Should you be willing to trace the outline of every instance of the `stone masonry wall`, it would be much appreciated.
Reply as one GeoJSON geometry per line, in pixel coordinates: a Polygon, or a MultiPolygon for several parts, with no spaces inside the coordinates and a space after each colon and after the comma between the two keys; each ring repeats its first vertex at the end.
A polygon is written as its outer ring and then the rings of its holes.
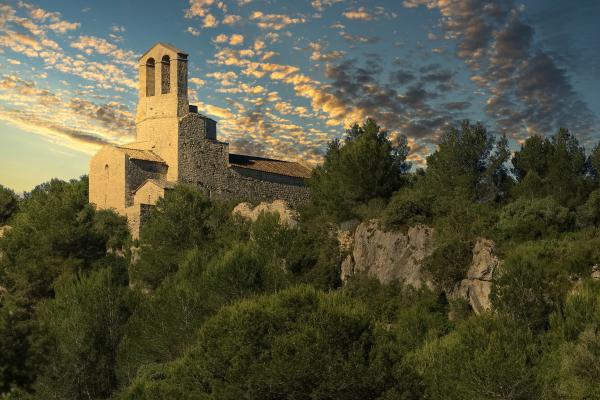
{"type": "Polygon", "coordinates": [[[228,166],[228,143],[206,139],[206,119],[197,114],[189,114],[180,121],[179,165],[180,181],[197,186],[205,191],[210,198],[245,200],[256,202],[262,201],[285,200],[295,207],[310,200],[308,187],[300,185],[300,181],[292,177],[288,178],[274,175],[270,181],[268,174],[264,174],[258,179],[247,174],[243,175],[228,166]]]}
{"type": "Polygon", "coordinates": [[[128,159],[126,163],[126,206],[128,207],[134,203],[133,192],[148,179],[164,180],[167,174],[167,166],[164,164],[146,161],[142,160],[128,159]]]}

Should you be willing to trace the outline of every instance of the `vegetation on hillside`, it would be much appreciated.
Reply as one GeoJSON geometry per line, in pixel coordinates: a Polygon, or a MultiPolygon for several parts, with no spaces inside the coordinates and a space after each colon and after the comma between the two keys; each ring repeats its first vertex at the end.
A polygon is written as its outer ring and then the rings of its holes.
{"type": "Polygon", "coordinates": [[[324,163],[311,177],[312,202],[301,209],[299,223],[293,227],[279,225],[276,215],[262,214],[254,224],[231,214],[233,204],[209,200],[192,187],[178,186],[157,204],[137,243],[131,241],[124,218],[88,205],[87,178],[66,182],[53,180],[20,197],[0,186],[0,224],[13,226],[0,241],[0,399],[431,399],[600,399],[600,282],[589,277],[593,266],[600,263],[600,146],[588,153],[566,129],[547,138],[532,136],[512,155],[504,138],[495,138],[480,124],[464,123],[445,132],[424,169],[410,170],[406,138],[392,139],[371,120],[352,126],[342,140],[330,143],[324,163]],[[380,218],[388,230],[403,230],[419,222],[435,227],[435,251],[423,263],[438,289],[417,289],[396,282],[385,286],[360,275],[341,285],[340,266],[342,256],[334,233],[336,225],[348,219],[380,218]],[[481,236],[495,240],[503,261],[494,278],[491,312],[476,316],[463,301],[449,301],[445,293],[466,275],[474,241],[481,236]]]}

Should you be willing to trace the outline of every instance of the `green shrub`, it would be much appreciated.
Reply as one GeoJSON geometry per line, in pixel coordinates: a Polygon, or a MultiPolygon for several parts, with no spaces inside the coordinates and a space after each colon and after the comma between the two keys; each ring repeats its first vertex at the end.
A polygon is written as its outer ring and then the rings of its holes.
{"type": "Polygon", "coordinates": [[[568,279],[566,271],[546,259],[535,246],[523,246],[510,253],[496,271],[492,289],[491,298],[494,309],[512,316],[535,330],[547,329],[550,314],[559,309],[563,303],[568,287],[568,279]]]}
{"type": "Polygon", "coordinates": [[[266,297],[242,301],[222,310],[202,326],[196,344],[186,355],[154,376],[141,376],[125,392],[121,398],[126,399],[146,398],[165,399],[169,398],[270,399],[356,399],[375,398],[392,389],[407,399],[416,399],[420,397],[416,374],[408,369],[392,380],[394,365],[377,358],[377,343],[369,316],[365,309],[347,297],[340,294],[324,294],[304,285],[266,297]],[[374,357],[383,362],[370,363],[374,357]]]}
{"type": "Polygon", "coordinates": [[[398,191],[393,195],[385,211],[383,219],[384,224],[389,228],[397,229],[408,226],[412,226],[418,224],[426,224],[431,222],[433,211],[433,198],[422,191],[414,188],[406,188],[398,191]]]}
{"type": "Polygon", "coordinates": [[[447,291],[451,291],[457,283],[466,278],[467,272],[472,259],[472,243],[469,241],[464,241],[457,239],[447,239],[443,240],[436,240],[434,251],[424,260],[423,269],[430,274],[434,283],[441,289],[447,291]]]}
{"type": "Polygon", "coordinates": [[[600,188],[590,193],[590,194],[586,202],[581,206],[577,210],[577,221],[579,226],[600,226],[600,188]]]}
{"type": "Polygon", "coordinates": [[[508,399],[531,400],[539,397],[533,367],[536,354],[532,335],[525,327],[512,319],[500,316],[486,315],[472,318],[460,324],[456,330],[442,338],[431,340],[416,353],[415,363],[426,384],[425,398],[435,400],[492,399],[508,399]]]}
{"type": "Polygon", "coordinates": [[[503,237],[508,240],[518,241],[521,240],[533,240],[545,237],[551,237],[556,236],[560,233],[573,229],[574,225],[574,215],[567,208],[563,207],[552,197],[548,197],[541,199],[536,199],[520,198],[504,207],[500,213],[499,219],[497,227],[503,237]]]}

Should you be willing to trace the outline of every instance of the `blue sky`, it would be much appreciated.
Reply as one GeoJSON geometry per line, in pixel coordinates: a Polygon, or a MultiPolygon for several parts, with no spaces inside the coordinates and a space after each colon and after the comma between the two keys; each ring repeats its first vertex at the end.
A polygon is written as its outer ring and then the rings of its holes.
{"type": "Polygon", "coordinates": [[[104,143],[125,143],[134,139],[133,119],[137,100],[137,58],[156,41],[168,42],[190,53],[190,99],[203,112],[218,120],[219,138],[231,142],[232,151],[318,163],[329,140],[342,134],[349,124],[372,116],[394,136],[407,135],[412,151],[409,159],[420,166],[447,125],[465,118],[484,122],[493,133],[506,133],[514,147],[530,134],[553,134],[561,125],[570,129],[589,147],[600,139],[599,121],[600,110],[599,1],[533,1],[433,0],[309,0],[287,1],[264,0],[114,1],[47,1],[27,2],[10,0],[0,3],[0,183],[22,192],[52,177],[71,178],[86,173],[89,158],[104,143]]]}

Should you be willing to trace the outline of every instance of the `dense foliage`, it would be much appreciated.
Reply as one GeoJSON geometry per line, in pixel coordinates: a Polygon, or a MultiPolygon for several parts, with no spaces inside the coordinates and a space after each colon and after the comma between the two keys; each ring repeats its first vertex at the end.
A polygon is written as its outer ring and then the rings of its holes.
{"type": "Polygon", "coordinates": [[[482,125],[465,122],[448,130],[426,162],[428,167],[409,172],[407,141],[401,137],[395,142],[370,119],[361,126],[353,125],[343,140],[330,143],[323,166],[316,168],[310,182],[312,202],[301,209],[297,225],[281,225],[277,215],[262,214],[254,223],[232,214],[232,204],[209,200],[194,188],[179,185],[156,205],[137,242],[130,239],[125,219],[110,211],[98,211],[88,203],[87,178],[66,182],[53,180],[20,197],[0,186],[0,225],[11,225],[0,240],[0,398],[5,399],[441,399],[600,399],[600,282],[590,277],[594,266],[600,265],[600,145],[588,153],[566,129],[546,138],[532,135],[511,157],[506,139],[493,137],[482,125]],[[337,227],[379,217],[387,230],[404,230],[419,223],[434,227],[435,247],[422,266],[434,287],[416,289],[398,282],[383,285],[360,274],[342,285],[339,270],[345,255],[336,240],[337,227]],[[502,262],[494,274],[491,312],[475,315],[467,302],[448,296],[467,273],[475,241],[482,236],[495,240],[502,262]]]}

